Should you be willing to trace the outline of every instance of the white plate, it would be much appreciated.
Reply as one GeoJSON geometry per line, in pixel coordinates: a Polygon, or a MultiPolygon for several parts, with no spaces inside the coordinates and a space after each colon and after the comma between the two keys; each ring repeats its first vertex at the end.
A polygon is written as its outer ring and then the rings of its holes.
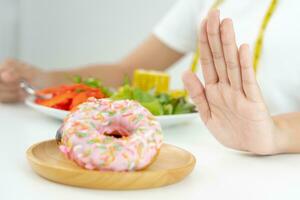
{"type": "MultiPolygon", "coordinates": [[[[187,114],[168,115],[158,116],[157,115],[157,119],[160,123],[162,127],[167,127],[187,123],[198,117],[198,114],[196,113],[191,113],[187,114]]],[[[51,108],[37,104],[35,103],[33,98],[28,98],[25,100],[25,104],[30,107],[39,112],[47,115],[54,118],[61,120],[63,120],[69,112],[57,109],[51,108]]]]}

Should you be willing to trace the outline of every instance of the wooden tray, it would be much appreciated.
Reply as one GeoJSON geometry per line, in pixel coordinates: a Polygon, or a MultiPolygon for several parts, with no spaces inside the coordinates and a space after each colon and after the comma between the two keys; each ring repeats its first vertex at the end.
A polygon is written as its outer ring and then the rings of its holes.
{"type": "Polygon", "coordinates": [[[30,164],[34,171],[41,176],[49,180],[59,183],[75,186],[89,188],[104,189],[127,190],[134,189],[151,188],[163,186],[175,183],[181,180],[189,174],[193,170],[195,163],[195,157],[190,153],[173,145],[165,144],[163,145],[157,158],[149,167],[141,171],[129,172],[106,172],[87,170],[81,168],[71,161],[65,158],[63,154],[59,151],[55,140],[49,140],[31,146],[27,151],[27,157],[30,164]]]}

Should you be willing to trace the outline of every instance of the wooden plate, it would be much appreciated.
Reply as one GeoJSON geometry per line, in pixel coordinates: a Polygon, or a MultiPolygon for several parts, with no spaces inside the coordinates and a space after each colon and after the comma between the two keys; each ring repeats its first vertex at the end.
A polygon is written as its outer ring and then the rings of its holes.
{"type": "Polygon", "coordinates": [[[149,188],[159,187],[175,183],[181,180],[189,174],[193,170],[195,163],[195,157],[190,153],[173,145],[165,144],[163,145],[157,158],[149,167],[141,171],[129,172],[106,172],[87,170],[81,168],[71,161],[65,158],[63,154],[59,151],[55,140],[50,140],[39,143],[32,146],[27,150],[27,157],[30,164],[34,171],[41,176],[49,180],[59,183],[81,187],[103,189],[114,189],[123,190],[149,188]]]}

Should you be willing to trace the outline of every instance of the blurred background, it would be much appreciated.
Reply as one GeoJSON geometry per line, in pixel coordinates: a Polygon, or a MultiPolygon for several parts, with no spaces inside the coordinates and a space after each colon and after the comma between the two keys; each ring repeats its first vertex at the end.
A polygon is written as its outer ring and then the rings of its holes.
{"type": "MultiPolygon", "coordinates": [[[[17,58],[42,68],[45,69],[51,69],[66,68],[98,62],[102,63],[114,61],[124,56],[134,48],[150,34],[154,27],[158,22],[177,0],[78,0],[0,0],[0,60],[9,57],[17,58]]],[[[175,65],[170,71],[172,78],[171,87],[177,88],[182,86],[180,78],[180,74],[190,63],[191,55],[187,57],[175,65]]]]}

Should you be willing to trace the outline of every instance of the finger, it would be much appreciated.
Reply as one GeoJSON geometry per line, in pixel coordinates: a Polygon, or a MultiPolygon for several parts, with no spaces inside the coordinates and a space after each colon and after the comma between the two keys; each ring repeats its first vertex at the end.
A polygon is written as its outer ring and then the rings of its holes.
{"type": "Polygon", "coordinates": [[[211,116],[209,105],[207,101],[205,92],[204,88],[202,84],[196,75],[190,71],[186,71],[183,75],[182,77],[185,87],[189,93],[190,96],[197,107],[198,110],[200,114],[201,118],[205,124],[207,123],[211,116]]]}
{"type": "Polygon", "coordinates": [[[207,25],[207,32],[210,49],[212,54],[214,63],[219,79],[220,82],[225,83],[229,83],[228,78],[226,66],[224,58],[224,55],[221,41],[220,30],[220,19],[219,15],[220,15],[218,10],[211,10],[208,16],[207,25]]]}
{"type": "Polygon", "coordinates": [[[241,90],[242,88],[241,74],[239,58],[238,49],[236,43],[234,30],[232,20],[230,19],[224,19],[221,24],[221,37],[224,54],[227,70],[229,81],[231,85],[231,87],[237,90],[241,90]]]}
{"type": "Polygon", "coordinates": [[[9,92],[7,92],[3,93],[5,92],[1,93],[0,98],[0,102],[5,103],[12,103],[17,102],[22,100],[22,96],[20,92],[13,93],[9,92]]]}
{"type": "Polygon", "coordinates": [[[7,59],[3,61],[0,66],[0,73],[7,70],[7,69],[12,68],[16,65],[16,61],[13,59],[7,59]]]}
{"type": "Polygon", "coordinates": [[[206,85],[209,84],[213,84],[217,82],[218,80],[218,78],[214,64],[211,52],[208,41],[207,35],[207,31],[206,29],[207,25],[207,21],[205,18],[202,22],[200,29],[199,43],[200,51],[200,58],[201,66],[206,85]]]}
{"type": "Polygon", "coordinates": [[[19,76],[17,71],[13,68],[7,68],[7,69],[2,71],[0,75],[1,82],[6,83],[15,83],[19,81],[19,76]]]}
{"type": "Polygon", "coordinates": [[[15,85],[12,85],[0,84],[0,94],[3,92],[19,92],[17,91],[21,90],[19,86],[14,84],[15,85]]]}
{"type": "Polygon", "coordinates": [[[3,82],[9,82],[7,83],[13,82],[17,82],[19,78],[20,73],[18,65],[19,66],[22,64],[14,59],[7,59],[1,64],[0,69],[0,81],[3,82]]]}
{"type": "Polygon", "coordinates": [[[239,53],[241,67],[242,79],[243,91],[244,89],[245,94],[248,99],[253,101],[258,102],[262,101],[262,98],[260,90],[257,82],[256,79],[254,70],[251,57],[250,50],[249,46],[246,44],[244,44],[240,46],[239,53]]]}

